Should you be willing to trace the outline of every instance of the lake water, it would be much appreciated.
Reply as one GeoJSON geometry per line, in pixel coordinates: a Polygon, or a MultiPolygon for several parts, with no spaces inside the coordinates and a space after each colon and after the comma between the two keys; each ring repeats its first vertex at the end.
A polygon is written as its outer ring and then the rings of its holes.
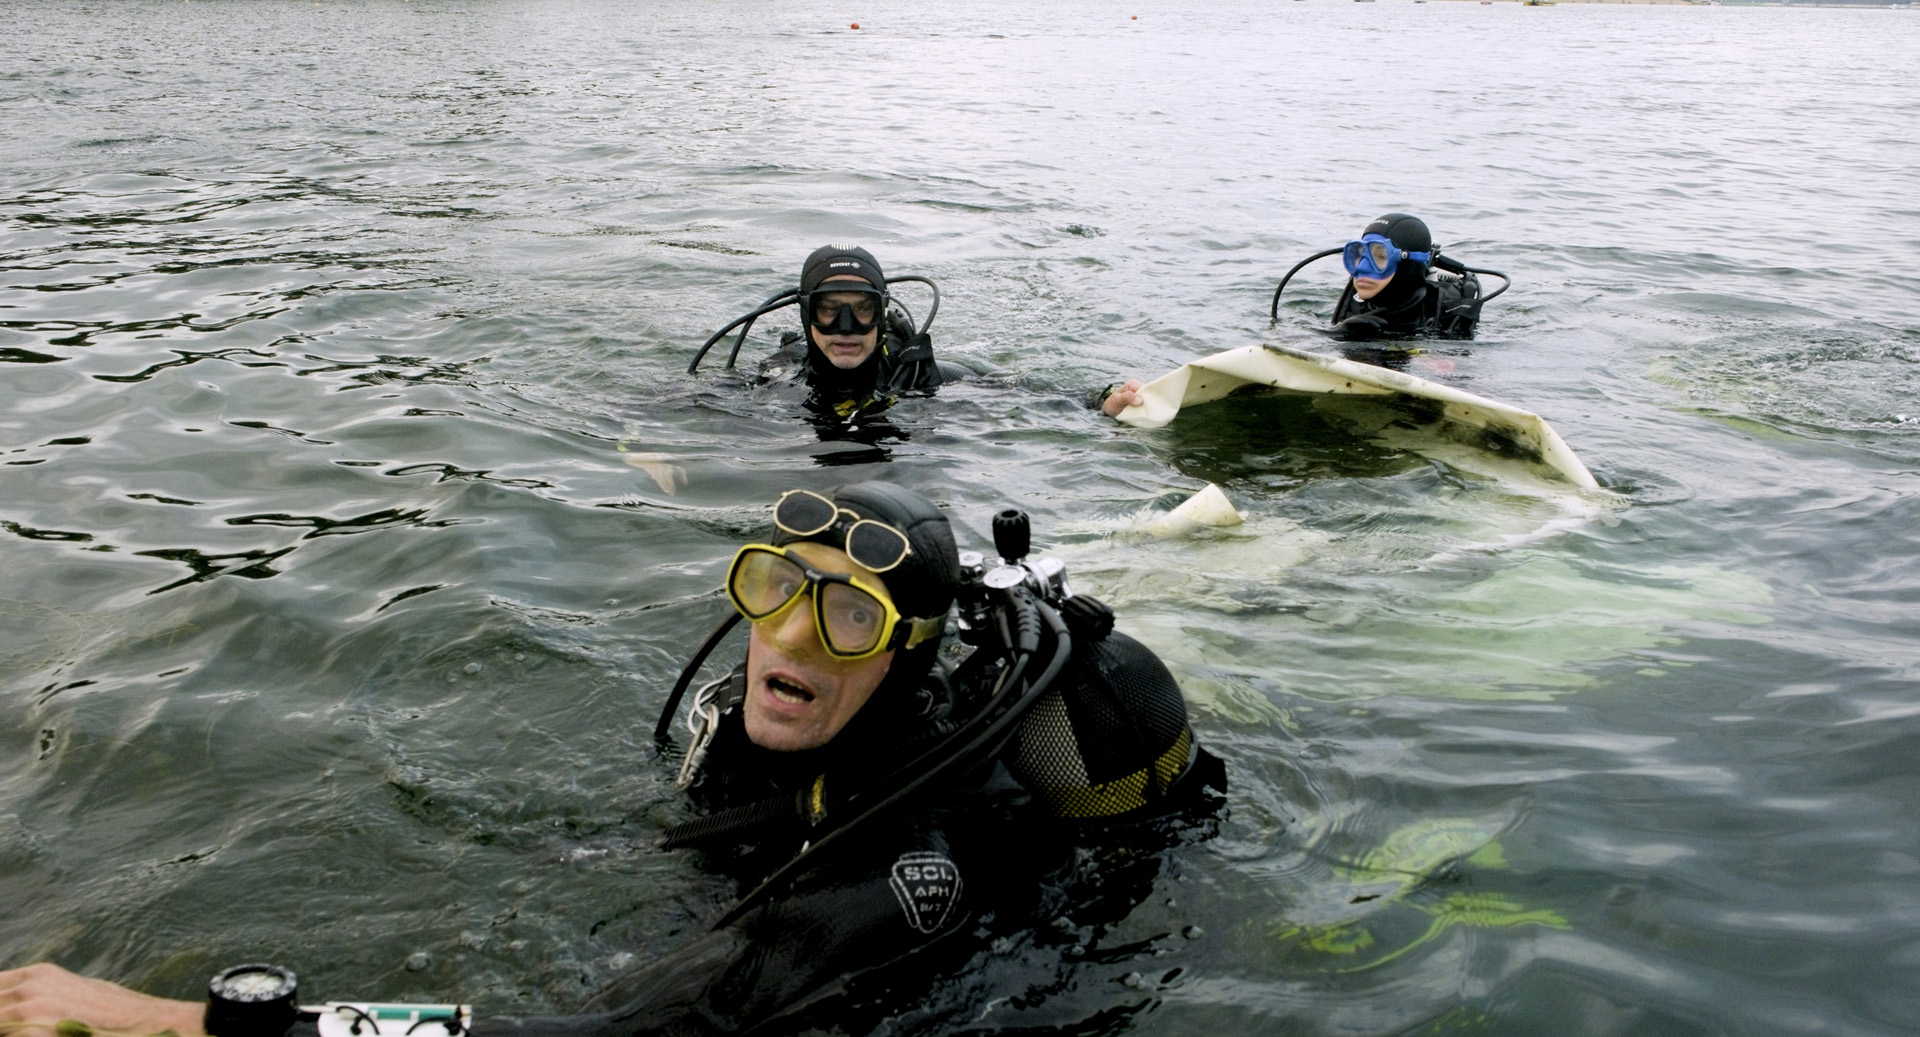
{"type": "MultiPolygon", "coordinates": [[[[0,673],[0,964],[45,959],[185,997],[225,964],[266,958],[298,967],[309,998],[467,999],[496,1014],[565,1009],[626,964],[671,946],[720,912],[732,890],[650,840],[682,808],[648,742],[653,717],[690,646],[726,611],[719,575],[780,489],[886,477],[947,503],[973,549],[1001,506],[1029,510],[1038,542],[1170,662],[1234,785],[1221,837],[1176,855],[1156,892],[1083,959],[1032,947],[892,1032],[1423,1034],[1892,1034],[1920,1027],[1920,361],[1920,15],[1884,10],[1296,2],[1141,4],[210,2],[11,1],[0,73],[0,673]],[[1539,412],[1606,486],[1597,495],[1475,470],[1284,400],[1217,406],[1158,432],[1125,429],[1078,407],[1086,389],[1258,341],[1319,347],[1337,270],[1312,266],[1273,325],[1267,299],[1285,269],[1390,209],[1420,213],[1450,254],[1515,276],[1474,340],[1418,359],[1414,372],[1539,412]],[[939,280],[938,348],[990,373],[902,407],[878,443],[824,441],[780,399],[683,367],[705,334],[793,281],[805,252],[829,240],[866,243],[889,269],[939,280]],[[1247,515],[1240,530],[1162,541],[1123,532],[1213,480],[1247,515]],[[626,460],[665,453],[686,477],[672,494],[626,460]]],[[[779,315],[746,348],[754,360],[793,319],[779,315]]]]}

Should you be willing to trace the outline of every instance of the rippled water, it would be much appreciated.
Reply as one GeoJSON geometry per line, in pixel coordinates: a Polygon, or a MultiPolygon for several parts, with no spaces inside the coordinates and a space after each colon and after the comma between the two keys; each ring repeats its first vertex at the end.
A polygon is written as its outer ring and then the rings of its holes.
{"type": "Polygon", "coordinates": [[[725,608],[714,591],[726,557],[778,489],[884,476],[949,503],[974,547],[999,506],[1028,508],[1040,539],[1175,667],[1234,782],[1230,821],[1085,961],[1026,959],[905,1028],[1063,1027],[1074,1033],[1896,1033],[1920,1028],[1920,695],[1920,275],[1918,17],[1904,11],[1346,3],[827,5],[817,3],[13,2],[0,77],[0,450],[0,724],[0,964],[44,958],[186,997],[221,965],[263,957],[296,965],[313,995],[476,1000],[486,1012],[566,1008],[614,971],[711,919],[731,890],[648,843],[678,802],[642,748],[677,661],[725,608]],[[1418,372],[1541,412],[1608,487],[1594,496],[1444,462],[1296,403],[1221,404],[1154,433],[1119,428],[1076,406],[1084,389],[1258,340],[1310,345],[1334,283],[1323,267],[1271,328],[1265,302],[1280,272],[1391,208],[1420,212],[1452,254],[1515,274],[1474,343],[1425,358],[1418,372]],[[880,443],[822,442],[785,401],[681,370],[705,333],[790,282],[805,251],[830,239],[866,242],[890,269],[940,280],[939,348],[992,373],[901,409],[880,443]],[[1213,480],[1249,515],[1237,533],[1153,541],[1124,529],[1213,480]],[[626,459],[668,453],[687,479],[671,495],[626,459]],[[1056,983],[1045,997],[966,1002],[1056,983]]]}

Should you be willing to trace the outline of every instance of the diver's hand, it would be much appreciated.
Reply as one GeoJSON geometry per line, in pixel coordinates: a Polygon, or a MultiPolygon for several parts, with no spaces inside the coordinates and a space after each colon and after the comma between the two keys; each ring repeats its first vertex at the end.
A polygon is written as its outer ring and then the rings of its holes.
{"type": "Polygon", "coordinates": [[[0,1031],[11,1037],[54,1037],[56,1024],[66,1020],[78,1021],[96,1030],[145,1035],[170,1031],[183,1037],[203,1034],[204,1004],[165,999],[142,994],[107,981],[82,977],[50,963],[40,963],[0,972],[0,1031]]]}
{"type": "Polygon", "coordinates": [[[1145,384],[1137,380],[1129,380],[1123,385],[1112,390],[1100,406],[1102,412],[1111,417],[1116,416],[1127,407],[1143,402],[1144,396],[1140,391],[1145,384]]]}

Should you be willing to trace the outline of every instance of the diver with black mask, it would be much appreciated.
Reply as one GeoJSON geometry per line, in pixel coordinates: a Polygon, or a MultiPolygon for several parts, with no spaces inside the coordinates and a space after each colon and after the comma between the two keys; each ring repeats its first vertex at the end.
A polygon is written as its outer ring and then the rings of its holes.
{"type": "Polygon", "coordinates": [[[756,384],[793,380],[809,387],[809,408],[834,422],[852,424],[874,416],[908,393],[924,393],[970,374],[965,368],[935,359],[929,331],[939,307],[939,290],[932,280],[914,274],[887,278],[871,253],[860,247],[829,245],[813,251],[803,264],[799,286],[772,296],[755,309],[729,323],[704,342],[687,369],[695,374],[707,353],[725,336],[739,328],[725,366],[731,369],[757,318],[787,306],[798,306],[803,328],[783,335],[780,349],[757,367],[756,384]],[[933,297],[925,322],[917,326],[903,302],[891,293],[891,284],[917,281],[932,289],[933,297]]]}
{"type": "Polygon", "coordinates": [[[1350,278],[1334,308],[1329,334],[1349,342],[1426,336],[1447,339],[1472,339],[1484,304],[1505,291],[1512,283],[1503,272],[1468,267],[1443,255],[1433,243],[1430,230],[1423,221],[1406,213],[1388,213],[1368,224],[1359,237],[1340,248],[1317,253],[1298,264],[1283,277],[1274,294],[1269,314],[1277,321],[1280,296],[1291,277],[1308,264],[1331,255],[1340,255],[1350,278]],[[1504,284],[1493,292],[1483,296],[1478,274],[1500,277],[1504,284]]]}
{"type": "Polygon", "coordinates": [[[736,551],[724,584],[734,611],[697,650],[669,695],[654,733],[664,748],[683,699],[691,738],[676,775],[705,813],[664,831],[665,848],[691,847],[748,891],[707,930],[614,981],[573,1015],[522,1019],[476,1016],[471,1006],[338,1002],[302,1009],[290,970],[263,964],[238,965],[214,978],[207,1005],[156,998],[41,964],[0,974],[0,1026],[33,1027],[70,1019],[127,1034],[173,1030],[178,1037],[587,1037],[870,1030],[997,939],[1026,932],[1035,948],[1056,940],[1065,958],[1087,954],[1085,930],[1119,920],[1151,891],[1165,849],[1212,833],[1226,778],[1220,761],[1198,747],[1179,686],[1151,650],[1113,629],[1111,611],[1068,587],[1060,561],[1030,558],[1026,516],[1004,511],[993,519],[996,560],[957,550],[946,515],[924,498],[888,483],[864,482],[831,492],[789,491],[773,506],[773,535],[736,551]],[[687,696],[708,657],[743,618],[750,626],[743,660],[687,696]],[[1033,922],[1071,917],[1070,934],[1033,922]]]}

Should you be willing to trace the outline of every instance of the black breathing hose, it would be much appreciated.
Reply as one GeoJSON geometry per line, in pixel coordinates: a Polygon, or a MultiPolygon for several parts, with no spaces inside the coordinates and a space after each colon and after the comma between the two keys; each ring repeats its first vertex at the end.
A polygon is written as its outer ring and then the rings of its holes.
{"type": "Polygon", "coordinates": [[[885,279],[888,285],[900,282],[913,282],[925,284],[932,290],[933,298],[925,323],[916,328],[916,334],[924,334],[928,332],[937,315],[940,304],[940,294],[937,284],[929,278],[916,275],[904,275],[885,279]]]}
{"type": "Polygon", "coordinates": [[[688,374],[696,373],[699,364],[714,345],[732,330],[744,324],[750,329],[752,322],[769,310],[781,296],[776,296],[755,307],[747,313],[731,321],[708,338],[697,351],[688,368],[688,374]]]}
{"type": "Polygon", "coordinates": [[[690,363],[687,373],[694,374],[704,357],[717,342],[735,328],[744,325],[730,355],[727,366],[731,368],[742,344],[754,321],[760,316],[798,302],[798,289],[790,289],[772,297],[755,309],[729,323],[709,338],[700,348],[690,363]]]}
{"type": "Polygon", "coordinates": [[[1276,321],[1278,316],[1277,309],[1281,294],[1289,280],[1300,270],[1311,263],[1328,256],[1339,254],[1344,251],[1346,246],[1342,246],[1316,253],[1297,264],[1282,278],[1273,296],[1270,308],[1270,317],[1276,321]]]}

